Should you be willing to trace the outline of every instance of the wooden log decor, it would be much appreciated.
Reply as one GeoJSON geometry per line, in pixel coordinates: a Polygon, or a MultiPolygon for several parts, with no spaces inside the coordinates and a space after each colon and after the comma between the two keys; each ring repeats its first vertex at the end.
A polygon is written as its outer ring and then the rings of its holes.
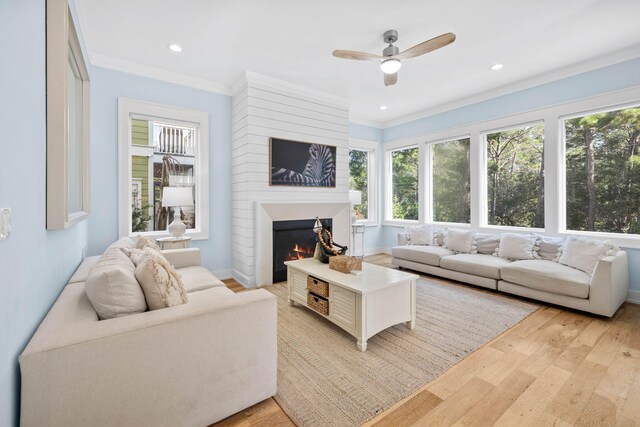
{"type": "Polygon", "coordinates": [[[329,258],[329,268],[345,273],[349,273],[354,270],[362,270],[362,260],[361,258],[342,255],[334,256],[329,258]]]}

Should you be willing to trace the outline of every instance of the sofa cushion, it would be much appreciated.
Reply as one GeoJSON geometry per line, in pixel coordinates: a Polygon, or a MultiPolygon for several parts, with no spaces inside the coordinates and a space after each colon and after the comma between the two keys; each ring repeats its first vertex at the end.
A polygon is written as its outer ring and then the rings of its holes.
{"type": "Polygon", "coordinates": [[[498,234],[494,235],[486,234],[478,234],[477,232],[475,237],[477,253],[489,255],[493,255],[498,248],[500,243],[501,236],[498,234]]]}
{"type": "Polygon", "coordinates": [[[558,260],[559,263],[581,270],[591,275],[599,260],[614,250],[614,246],[607,241],[600,241],[573,236],[569,236],[566,240],[561,255],[558,260]]]}
{"type": "Polygon", "coordinates": [[[441,257],[454,254],[455,253],[441,246],[398,246],[392,248],[392,257],[434,266],[439,266],[441,257]]]}
{"type": "Polygon", "coordinates": [[[475,233],[473,230],[450,228],[447,230],[444,245],[446,248],[457,253],[477,253],[475,238],[475,233]]]}
{"type": "Polygon", "coordinates": [[[115,242],[110,245],[107,249],[116,248],[135,248],[135,243],[131,238],[127,237],[121,237],[115,242]]]}
{"type": "Polygon", "coordinates": [[[538,247],[536,245],[538,240],[538,236],[534,234],[503,233],[500,239],[500,243],[495,255],[503,258],[515,260],[527,260],[536,259],[538,247]]]}
{"type": "Polygon", "coordinates": [[[407,237],[407,243],[410,245],[433,245],[434,237],[433,231],[432,227],[425,225],[421,225],[415,226],[406,227],[404,232],[407,237]]]}
{"type": "Polygon", "coordinates": [[[511,263],[502,267],[501,272],[502,280],[534,289],[551,293],[570,296],[578,298],[587,298],[589,295],[589,290],[590,276],[584,272],[552,261],[544,260],[523,260],[511,263]]]}
{"type": "Polygon", "coordinates": [[[440,267],[451,270],[488,278],[497,279],[501,279],[500,269],[506,265],[510,264],[510,261],[492,255],[482,254],[456,254],[442,257],[440,261],[440,267]]]}
{"type": "Polygon", "coordinates": [[[177,271],[163,258],[149,255],[138,262],[135,272],[135,276],[143,290],[147,305],[151,311],[153,310],[175,306],[187,303],[188,301],[187,293],[181,278],[177,271]]]}
{"type": "Polygon", "coordinates": [[[185,288],[188,293],[200,291],[216,287],[225,287],[227,286],[203,266],[191,266],[182,268],[176,270],[182,278],[185,288]]]}
{"type": "Polygon", "coordinates": [[[85,282],[85,291],[100,319],[108,319],[146,311],[147,306],[143,292],[135,276],[135,267],[126,255],[117,247],[108,248],[90,272],[85,282]]]}
{"type": "Polygon", "coordinates": [[[564,243],[564,237],[538,236],[538,247],[539,245],[538,255],[540,259],[548,260],[552,261],[557,262],[561,254],[564,243]]]}

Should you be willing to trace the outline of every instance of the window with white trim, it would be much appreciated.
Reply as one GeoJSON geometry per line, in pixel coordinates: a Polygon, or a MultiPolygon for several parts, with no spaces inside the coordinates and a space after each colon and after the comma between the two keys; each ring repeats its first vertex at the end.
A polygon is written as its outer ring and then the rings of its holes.
{"type": "Polygon", "coordinates": [[[390,181],[391,189],[391,219],[396,220],[418,220],[419,214],[419,147],[411,147],[390,151],[390,157],[391,177],[390,181]]]}
{"type": "Polygon", "coordinates": [[[436,222],[461,223],[470,224],[470,137],[454,140],[430,144],[431,156],[432,219],[436,222]]]}
{"type": "Polygon", "coordinates": [[[562,120],[561,128],[564,132],[566,199],[566,230],[591,231],[613,233],[640,234],[640,106],[610,111],[603,111],[562,120]]]}
{"type": "Polygon", "coordinates": [[[361,192],[361,204],[353,206],[357,221],[364,221],[373,219],[373,213],[371,203],[370,204],[372,189],[371,180],[376,176],[371,170],[371,163],[372,151],[358,148],[349,148],[349,170],[350,174],[349,181],[349,186],[350,190],[356,190],[361,192]]]}
{"type": "Polygon", "coordinates": [[[544,127],[542,123],[529,125],[502,130],[485,134],[486,150],[486,177],[488,209],[487,219],[488,225],[533,228],[544,228],[544,127]]]}

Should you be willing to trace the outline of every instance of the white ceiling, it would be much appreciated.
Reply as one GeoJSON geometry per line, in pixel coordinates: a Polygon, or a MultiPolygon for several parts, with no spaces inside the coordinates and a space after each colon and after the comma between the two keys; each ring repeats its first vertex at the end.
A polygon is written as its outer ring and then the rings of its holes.
{"type": "Polygon", "coordinates": [[[188,76],[184,81],[228,92],[245,69],[350,99],[352,120],[382,125],[442,107],[457,105],[615,62],[640,56],[640,0],[405,0],[401,1],[357,0],[75,0],[91,61],[95,64],[172,80],[188,76]],[[456,42],[437,51],[404,62],[396,86],[385,87],[378,63],[336,59],[331,54],[334,48],[379,53],[385,47],[380,36],[387,29],[399,30],[398,45],[401,51],[418,43],[446,32],[455,32],[456,42]],[[179,43],[185,50],[177,55],[167,49],[168,43],[179,43]],[[489,66],[498,62],[505,64],[501,71],[491,71],[489,66]],[[383,104],[389,107],[385,112],[378,108],[383,104]]]}

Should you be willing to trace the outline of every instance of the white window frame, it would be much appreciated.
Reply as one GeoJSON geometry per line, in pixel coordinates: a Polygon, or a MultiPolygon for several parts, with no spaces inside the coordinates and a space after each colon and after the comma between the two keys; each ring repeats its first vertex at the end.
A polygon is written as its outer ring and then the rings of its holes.
{"type": "Polygon", "coordinates": [[[419,172],[425,168],[424,143],[416,139],[412,139],[393,142],[385,144],[385,152],[383,178],[384,180],[384,194],[383,198],[384,202],[383,225],[396,226],[401,226],[414,225],[423,222],[424,210],[424,197],[423,193],[424,185],[424,174],[419,172]],[[418,220],[393,219],[392,210],[392,159],[391,157],[393,152],[404,150],[414,148],[418,148],[419,165],[418,176],[418,185],[419,211],[418,220]]]}
{"type": "MultiPolygon", "coordinates": [[[[489,229],[507,229],[511,231],[521,231],[540,233],[544,233],[546,228],[529,227],[492,225],[488,223],[488,184],[487,180],[488,166],[488,155],[487,157],[488,143],[487,136],[494,133],[522,128],[530,126],[539,125],[545,126],[545,122],[542,120],[535,120],[486,130],[480,133],[480,140],[483,152],[482,158],[481,169],[484,176],[484,184],[482,189],[483,193],[483,200],[484,206],[483,217],[484,219],[483,226],[489,229]]],[[[546,198],[545,200],[545,225],[546,223],[546,198]]],[[[547,185],[545,180],[545,196],[547,185]]],[[[544,139],[542,144],[546,144],[546,139],[544,139]]],[[[546,154],[546,145],[544,145],[545,151],[546,154]]]]}
{"type": "Polygon", "coordinates": [[[378,226],[378,202],[378,190],[377,179],[379,175],[376,162],[378,143],[372,141],[357,139],[350,139],[349,144],[349,150],[356,150],[368,152],[367,167],[367,198],[368,204],[367,208],[368,212],[368,216],[366,220],[357,220],[356,223],[368,226],[378,226]]]}
{"type": "Polygon", "coordinates": [[[191,123],[196,125],[199,136],[198,154],[196,158],[196,171],[194,176],[196,184],[196,210],[197,228],[187,230],[185,235],[195,240],[209,239],[209,123],[208,112],[185,109],[125,98],[118,98],[118,154],[119,158],[118,171],[118,186],[119,190],[118,201],[119,237],[131,237],[140,234],[153,238],[170,237],[169,231],[154,231],[139,233],[131,233],[131,226],[131,139],[130,118],[144,116],[175,122],[191,123]]]}
{"type": "MultiPolygon", "coordinates": [[[[424,180],[426,189],[425,193],[425,223],[435,224],[442,227],[452,226],[459,227],[470,227],[471,223],[443,222],[434,220],[433,183],[433,146],[441,143],[452,142],[468,138],[470,141],[470,152],[471,150],[471,139],[470,135],[466,134],[451,138],[437,139],[430,139],[425,142],[425,178],[424,180]]],[[[471,153],[470,155],[470,170],[471,168],[471,153]]],[[[470,172],[470,179],[471,177],[471,170],[470,172]]]]}
{"type": "MultiPolygon", "coordinates": [[[[423,220],[422,214],[419,221],[410,221],[388,220],[391,205],[390,190],[390,151],[413,146],[426,147],[425,141],[441,141],[455,139],[461,135],[469,135],[470,140],[471,198],[471,223],[469,227],[479,232],[491,233],[510,232],[526,233],[531,232],[555,236],[578,235],[600,239],[607,239],[617,245],[627,248],[640,248],[640,236],[615,233],[576,231],[566,229],[566,213],[565,198],[566,190],[565,175],[564,128],[563,123],[566,118],[577,117],[598,112],[621,109],[640,104],[640,86],[559,104],[486,121],[471,123],[440,131],[389,142],[383,144],[385,155],[383,172],[385,220],[382,225],[395,226],[404,226],[411,223],[430,223],[423,220]],[[545,164],[545,230],[536,229],[487,225],[486,148],[483,143],[482,134],[536,122],[544,122],[545,148],[544,158],[545,164]]],[[[425,193],[425,182],[423,178],[419,183],[421,194],[425,193]]],[[[420,212],[425,210],[425,197],[420,202],[420,212]]],[[[466,224],[454,224],[458,227],[462,227],[466,224]]],[[[423,153],[420,158],[427,158],[423,153]]],[[[420,173],[421,179],[426,174],[420,173]]]]}

